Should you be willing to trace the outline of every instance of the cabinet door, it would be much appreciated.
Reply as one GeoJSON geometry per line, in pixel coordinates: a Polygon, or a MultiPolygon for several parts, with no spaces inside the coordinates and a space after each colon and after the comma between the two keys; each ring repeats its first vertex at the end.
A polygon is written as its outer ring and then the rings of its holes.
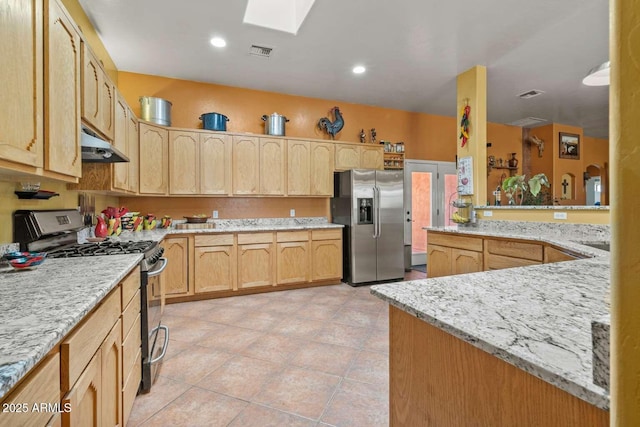
{"type": "Polygon", "coordinates": [[[133,193],[138,193],[139,181],[139,174],[138,170],[139,160],[139,143],[138,120],[129,108],[127,111],[127,145],[128,151],[127,153],[130,160],[128,164],[128,190],[133,193]]]}
{"type": "Polygon", "coordinates": [[[253,195],[258,194],[260,189],[259,180],[260,154],[259,139],[255,137],[233,136],[232,163],[233,177],[232,181],[233,189],[233,194],[240,195],[253,195]]]}
{"type": "Polygon", "coordinates": [[[101,101],[101,97],[100,92],[102,88],[102,70],[97,59],[93,54],[87,44],[82,42],[82,60],[81,77],[82,85],[81,114],[82,118],[96,129],[101,131],[101,115],[100,111],[101,101]]]}
{"type": "Polygon", "coordinates": [[[307,240],[303,242],[285,242],[277,244],[277,284],[300,283],[309,281],[310,261],[308,246],[309,247],[307,240]]]}
{"type": "Polygon", "coordinates": [[[226,195],[231,193],[231,151],[232,139],[229,135],[205,133],[200,133],[200,194],[221,195],[226,195]]]}
{"type": "Polygon", "coordinates": [[[311,187],[311,164],[310,143],[307,141],[301,141],[287,140],[287,195],[310,195],[311,187]]]}
{"type": "Polygon", "coordinates": [[[260,194],[265,195],[284,195],[285,191],[285,140],[273,138],[260,138],[260,173],[259,178],[260,190],[260,194]]]}
{"type": "Polygon", "coordinates": [[[81,177],[80,118],[80,38],[75,27],[63,8],[58,2],[51,0],[49,4],[45,40],[45,80],[47,112],[45,146],[45,170],[60,174],[73,177],[81,177]]]}
{"type": "Polygon", "coordinates": [[[121,321],[118,320],[100,348],[101,356],[101,375],[102,409],[101,416],[102,422],[102,426],[108,427],[119,426],[122,418],[122,382],[121,343],[122,339],[121,330],[121,321]]]}
{"type": "Polygon", "coordinates": [[[243,244],[238,246],[238,288],[247,288],[274,285],[273,269],[274,263],[274,252],[272,243],[260,243],[258,244],[243,244]]]}
{"type": "Polygon", "coordinates": [[[198,194],[199,190],[199,163],[198,159],[199,147],[199,134],[196,132],[178,131],[169,131],[169,194],[198,194]]]}
{"type": "MultiPolygon", "coordinates": [[[[128,151],[128,107],[122,96],[118,96],[115,109],[115,128],[113,146],[118,150],[126,155],[128,151]]],[[[127,191],[129,188],[128,178],[129,174],[129,163],[115,163],[112,165],[113,169],[113,178],[112,187],[117,190],[127,191]]]]}
{"type": "Polygon", "coordinates": [[[102,401],[103,399],[101,381],[101,352],[97,351],[73,387],[62,400],[63,405],[70,405],[70,411],[62,413],[62,418],[63,426],[68,427],[86,427],[101,426],[102,401]]]}
{"type": "Polygon", "coordinates": [[[555,248],[551,246],[544,246],[544,263],[550,263],[567,261],[579,259],[579,256],[568,251],[555,248]]]}
{"type": "Polygon", "coordinates": [[[115,123],[114,112],[116,100],[116,92],[115,87],[104,71],[101,69],[102,74],[101,85],[102,85],[100,93],[100,129],[107,139],[114,139],[115,123]]]}
{"type": "Polygon", "coordinates": [[[470,251],[451,248],[451,266],[452,274],[461,274],[479,272],[483,271],[483,254],[479,252],[470,251]]]}
{"type": "Polygon", "coordinates": [[[432,278],[436,277],[447,276],[452,274],[451,268],[452,264],[451,259],[451,248],[435,245],[427,244],[427,277],[432,278]]]}
{"type": "Polygon", "coordinates": [[[364,169],[377,169],[381,170],[384,169],[384,161],[383,146],[362,146],[361,149],[361,156],[360,167],[364,169]]]}
{"type": "Polygon", "coordinates": [[[187,237],[172,237],[164,240],[163,245],[165,250],[164,255],[168,260],[168,264],[162,276],[166,296],[179,295],[184,295],[189,293],[188,271],[189,245],[187,237]]]}
{"type": "Polygon", "coordinates": [[[232,245],[226,246],[202,247],[195,248],[195,274],[194,281],[195,293],[199,293],[229,290],[236,290],[236,281],[237,261],[236,248],[232,245]]]}
{"type": "Polygon", "coordinates": [[[313,143],[311,146],[311,195],[324,196],[333,196],[333,189],[334,179],[333,175],[334,169],[334,144],[330,143],[313,143]]]}
{"type": "Polygon", "coordinates": [[[356,169],[361,167],[360,162],[361,162],[360,147],[356,145],[346,144],[341,144],[337,143],[335,146],[335,170],[343,170],[356,169]]]}
{"type": "Polygon", "coordinates": [[[42,44],[43,36],[43,0],[26,1],[0,2],[0,14],[2,21],[0,28],[0,50],[2,58],[2,66],[0,66],[0,98],[4,100],[0,105],[0,159],[37,167],[43,166],[43,48],[42,44]]]}
{"type": "Polygon", "coordinates": [[[312,261],[312,281],[338,279],[342,277],[342,240],[338,239],[334,240],[326,240],[312,241],[312,251],[311,255],[312,261]]]}
{"type": "Polygon", "coordinates": [[[139,192],[142,194],[167,194],[168,190],[168,131],[160,127],[149,125],[141,122],[139,129],[140,129],[139,144],[139,192]]]}

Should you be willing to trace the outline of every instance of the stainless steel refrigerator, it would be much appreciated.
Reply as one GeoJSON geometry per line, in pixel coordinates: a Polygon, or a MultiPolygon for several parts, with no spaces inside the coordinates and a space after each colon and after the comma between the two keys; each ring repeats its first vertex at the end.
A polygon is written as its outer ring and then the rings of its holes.
{"type": "Polygon", "coordinates": [[[358,169],[335,173],[334,196],[331,200],[332,222],[345,225],[343,239],[343,279],[353,286],[365,283],[398,279],[403,279],[404,272],[403,177],[402,171],[386,171],[358,169]]]}

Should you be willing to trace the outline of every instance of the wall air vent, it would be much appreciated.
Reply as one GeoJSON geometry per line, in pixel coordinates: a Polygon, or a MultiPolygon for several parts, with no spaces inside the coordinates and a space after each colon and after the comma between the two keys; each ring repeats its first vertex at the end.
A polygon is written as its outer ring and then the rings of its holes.
{"type": "Polygon", "coordinates": [[[269,59],[271,54],[273,50],[273,48],[272,47],[268,47],[256,45],[251,45],[249,52],[250,55],[256,56],[269,59]]]}
{"type": "Polygon", "coordinates": [[[545,119],[534,117],[529,117],[521,119],[506,124],[510,125],[528,128],[537,126],[547,122],[547,120],[545,119]]]}
{"type": "Polygon", "coordinates": [[[531,90],[529,91],[528,91],[518,95],[519,98],[524,99],[529,99],[540,95],[546,92],[539,90],[531,90]]]}

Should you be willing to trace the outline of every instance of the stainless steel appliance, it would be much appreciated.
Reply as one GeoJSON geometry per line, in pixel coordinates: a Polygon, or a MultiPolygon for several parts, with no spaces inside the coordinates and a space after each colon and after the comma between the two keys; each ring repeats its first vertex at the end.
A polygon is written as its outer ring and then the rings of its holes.
{"type": "Polygon", "coordinates": [[[83,125],[82,127],[81,140],[82,161],[88,163],[105,163],[128,162],[131,161],[127,156],[118,150],[110,143],[102,139],[95,133],[83,125]]]}
{"type": "Polygon", "coordinates": [[[355,285],[373,282],[400,279],[404,278],[403,233],[403,171],[356,170],[335,173],[334,196],[331,201],[332,222],[344,225],[343,252],[343,277],[350,285],[355,285]]]}
{"type": "Polygon", "coordinates": [[[58,258],[97,256],[105,256],[122,254],[143,253],[143,260],[139,263],[141,274],[141,317],[142,379],[139,391],[143,393],[148,392],[157,376],[161,363],[167,349],[169,338],[169,329],[161,323],[163,309],[161,272],[167,267],[167,259],[162,257],[164,250],[156,241],[106,241],[99,243],[77,243],[77,232],[85,228],[83,216],[77,210],[54,210],[46,211],[18,210],[13,213],[14,241],[20,243],[20,249],[24,251],[47,251],[50,258],[58,258]]]}
{"type": "Polygon", "coordinates": [[[285,123],[290,121],[285,116],[278,114],[274,112],[271,116],[264,115],[260,118],[265,122],[265,135],[284,136],[285,134],[285,123]]]}

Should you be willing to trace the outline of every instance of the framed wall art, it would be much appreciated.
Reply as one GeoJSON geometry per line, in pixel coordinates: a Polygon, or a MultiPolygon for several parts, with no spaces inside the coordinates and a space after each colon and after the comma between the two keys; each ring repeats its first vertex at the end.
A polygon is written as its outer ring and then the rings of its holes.
{"type": "Polygon", "coordinates": [[[574,134],[559,132],[559,158],[568,159],[574,159],[579,160],[580,156],[580,135],[574,134]]]}

